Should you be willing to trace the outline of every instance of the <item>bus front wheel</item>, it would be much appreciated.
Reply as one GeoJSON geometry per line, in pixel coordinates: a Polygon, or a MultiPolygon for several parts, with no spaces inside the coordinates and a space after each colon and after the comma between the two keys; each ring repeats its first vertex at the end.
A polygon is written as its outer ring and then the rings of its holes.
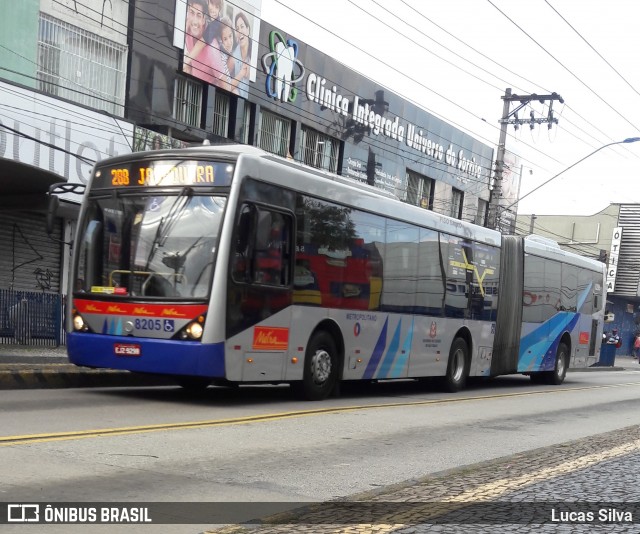
{"type": "Polygon", "coordinates": [[[449,392],[456,392],[461,390],[465,387],[469,368],[469,349],[466,342],[462,337],[457,337],[452,344],[448,361],[447,371],[443,381],[444,389],[449,392]]]}
{"type": "Polygon", "coordinates": [[[336,383],[338,375],[338,356],[335,342],[332,336],[326,331],[319,331],[312,336],[306,350],[305,356],[303,380],[301,384],[296,384],[296,388],[303,398],[314,401],[327,398],[331,393],[336,383]]]}

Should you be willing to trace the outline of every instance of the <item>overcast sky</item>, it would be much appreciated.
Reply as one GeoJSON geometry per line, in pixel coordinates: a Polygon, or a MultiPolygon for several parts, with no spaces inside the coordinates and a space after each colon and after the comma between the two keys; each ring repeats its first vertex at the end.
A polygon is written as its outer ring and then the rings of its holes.
{"type": "MultiPolygon", "coordinates": [[[[324,0],[319,2],[292,0],[262,0],[262,18],[288,34],[316,48],[493,147],[497,147],[505,88],[519,95],[559,93],[565,103],[553,102],[553,112],[559,123],[550,129],[545,125],[509,127],[506,148],[523,159],[521,197],[605,144],[640,135],[640,0],[445,0],[324,0]]],[[[594,214],[614,202],[640,202],[640,142],[604,148],[520,201],[520,214],[594,214]]],[[[547,117],[548,106],[537,102],[519,112],[519,117],[547,117]]]]}

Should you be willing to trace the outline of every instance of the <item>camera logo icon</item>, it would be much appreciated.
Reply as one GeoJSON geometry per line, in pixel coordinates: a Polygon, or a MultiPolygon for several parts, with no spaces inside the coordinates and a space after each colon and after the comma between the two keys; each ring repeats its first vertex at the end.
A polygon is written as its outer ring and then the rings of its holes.
{"type": "Polygon", "coordinates": [[[22,523],[39,522],[40,518],[39,504],[8,504],[7,517],[8,522],[22,523]]]}

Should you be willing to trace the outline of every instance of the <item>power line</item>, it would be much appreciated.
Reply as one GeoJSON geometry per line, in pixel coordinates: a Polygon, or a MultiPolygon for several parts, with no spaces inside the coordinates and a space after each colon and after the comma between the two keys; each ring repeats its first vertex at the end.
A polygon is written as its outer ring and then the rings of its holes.
{"type": "MultiPolygon", "coordinates": [[[[320,122],[322,122],[322,118],[318,116],[309,114],[316,120],[320,120],[320,122]]],[[[420,162],[427,167],[433,167],[433,164],[427,164],[423,161],[420,162]]],[[[488,182],[484,180],[479,180],[477,181],[483,185],[484,185],[488,182]]],[[[490,165],[489,164],[485,166],[484,167],[488,173],[490,169],[490,165]]],[[[301,114],[300,117],[304,118],[301,114]]],[[[266,101],[266,98],[262,100],[266,101]]],[[[404,152],[407,153],[406,149],[404,152]]],[[[393,147],[394,149],[397,147],[393,147]]]]}
{"type": "MultiPolygon", "coordinates": [[[[545,92],[549,93],[552,91],[545,88],[510,69],[459,38],[410,5],[404,0],[400,0],[405,5],[422,18],[432,24],[464,46],[502,69],[534,86],[541,88],[545,92]]],[[[454,52],[429,36],[424,32],[416,29],[415,26],[410,26],[415,29],[422,35],[430,39],[451,52],[465,61],[470,63],[478,68],[482,68],[476,64],[454,52]]],[[[604,143],[597,139],[573,122],[565,117],[564,120],[585,134],[591,137],[600,144],[604,143]]],[[[492,75],[509,86],[514,87],[522,93],[526,93],[530,92],[513,83],[507,82],[496,76],[492,75]]],[[[606,134],[590,123],[581,115],[573,110],[576,115],[605,136],[606,134]]],[[[567,129],[563,129],[569,134],[588,145],[588,143],[567,129]]],[[[442,59],[455,66],[455,64],[450,62],[443,58],[442,59]]],[[[488,70],[481,69],[490,74],[488,70]]],[[[567,109],[572,109],[568,105],[567,109]]],[[[378,5],[376,1],[372,0],[378,5]]]]}
{"type": "Polygon", "coordinates": [[[628,86],[640,97],[640,93],[615,67],[594,48],[588,40],[584,38],[568,20],[558,12],[556,8],[547,0],[544,0],[549,7],[579,36],[589,48],[601,58],[625,83],[628,86]]]}
{"type": "Polygon", "coordinates": [[[594,90],[552,54],[511,18],[494,4],[491,0],[486,0],[490,4],[532,41],[564,69],[608,107],[637,131],[640,131],[640,129],[630,121],[621,113],[610,104],[594,90]]]}
{"type": "Polygon", "coordinates": [[[574,163],[564,169],[544,182],[522,196],[515,202],[503,209],[505,211],[517,204],[520,201],[549,183],[575,166],[593,155],[603,149],[616,144],[628,144],[640,141],[640,137],[623,139],[624,140],[606,144],[593,151],[574,163]]]}
{"type": "MultiPolygon", "coordinates": [[[[348,44],[363,53],[374,59],[386,67],[400,74],[458,108],[477,119],[485,120],[476,115],[463,106],[442,95],[433,89],[389,64],[376,57],[374,57],[357,45],[314,21],[279,0],[272,0],[281,5],[302,18],[310,22],[319,28],[348,44]]],[[[477,137],[492,145],[495,143],[478,134],[454,121],[445,118],[436,112],[415,102],[415,101],[403,95],[400,95],[408,101],[449,123],[463,130],[471,131],[477,137]]],[[[528,147],[537,152],[541,155],[548,158],[557,163],[563,163],[558,160],[550,156],[546,153],[526,143],[528,147]]],[[[354,69],[351,69],[355,72],[366,78],[365,75],[354,69]]],[[[498,129],[498,127],[490,124],[492,128],[498,129]]],[[[389,89],[379,82],[382,87],[389,89]]]]}
{"type": "MultiPolygon", "coordinates": [[[[314,114],[307,114],[311,117],[318,118],[321,116],[314,114]]],[[[478,185],[484,185],[486,184],[482,181],[477,181],[478,185]]],[[[303,117],[305,117],[301,114],[298,114],[298,116],[303,117]]],[[[432,165],[426,165],[426,167],[430,167],[432,165]]],[[[156,17],[154,17],[156,20],[160,20],[156,17]]],[[[266,99],[263,99],[263,101],[266,101],[266,99]]],[[[151,16],[153,17],[153,15],[149,15],[151,16]]],[[[422,162],[423,164],[425,163],[423,162],[422,162]]]]}

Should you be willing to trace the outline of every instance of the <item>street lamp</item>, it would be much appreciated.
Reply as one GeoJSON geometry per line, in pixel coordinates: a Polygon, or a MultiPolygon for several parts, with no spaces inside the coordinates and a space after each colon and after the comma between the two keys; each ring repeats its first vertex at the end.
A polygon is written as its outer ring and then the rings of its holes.
{"type": "Polygon", "coordinates": [[[640,137],[632,137],[623,140],[609,143],[602,146],[593,151],[571,165],[527,193],[505,208],[503,210],[508,210],[516,204],[521,200],[549,183],[564,173],[601,150],[610,146],[620,144],[627,144],[636,142],[640,141],[640,137]]]}

